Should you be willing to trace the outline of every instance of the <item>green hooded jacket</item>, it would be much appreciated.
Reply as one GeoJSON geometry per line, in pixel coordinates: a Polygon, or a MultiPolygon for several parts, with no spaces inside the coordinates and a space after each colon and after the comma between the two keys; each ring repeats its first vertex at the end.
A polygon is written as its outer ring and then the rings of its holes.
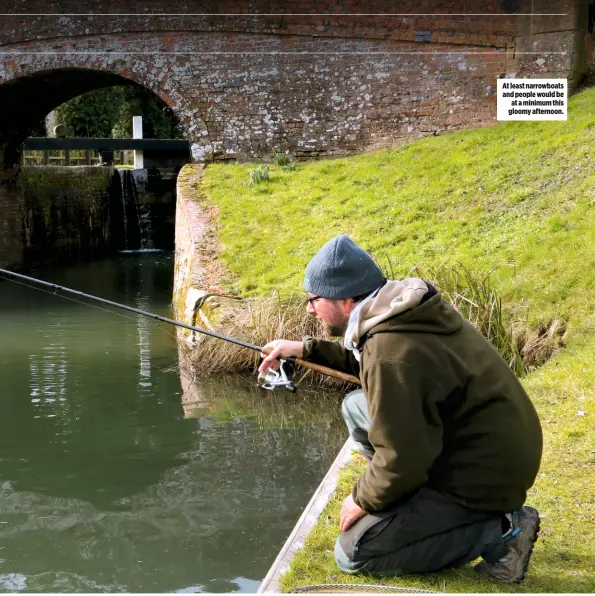
{"type": "Polygon", "coordinates": [[[536,411],[518,379],[490,343],[437,293],[417,306],[382,321],[371,328],[358,344],[362,348],[360,364],[341,342],[304,338],[304,358],[360,377],[367,400],[371,421],[369,440],[375,450],[374,458],[352,489],[354,501],[369,513],[380,511],[405,498],[423,485],[453,497],[459,502],[473,509],[509,512],[522,506],[538,472],[542,450],[542,431],[536,411]]]}

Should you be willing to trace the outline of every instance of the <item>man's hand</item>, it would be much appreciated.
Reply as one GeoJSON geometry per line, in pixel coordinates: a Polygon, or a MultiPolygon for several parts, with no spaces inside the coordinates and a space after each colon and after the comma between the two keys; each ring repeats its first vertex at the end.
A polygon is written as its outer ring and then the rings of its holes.
{"type": "Polygon", "coordinates": [[[303,342],[298,341],[282,340],[274,340],[266,344],[262,349],[261,356],[263,360],[259,367],[259,373],[264,375],[271,368],[276,371],[279,367],[279,358],[286,358],[290,357],[303,358],[303,342]]]}
{"type": "Polygon", "coordinates": [[[366,511],[357,505],[354,501],[351,494],[344,501],[340,514],[340,523],[339,527],[341,532],[346,531],[353,523],[366,514],[366,511]]]}

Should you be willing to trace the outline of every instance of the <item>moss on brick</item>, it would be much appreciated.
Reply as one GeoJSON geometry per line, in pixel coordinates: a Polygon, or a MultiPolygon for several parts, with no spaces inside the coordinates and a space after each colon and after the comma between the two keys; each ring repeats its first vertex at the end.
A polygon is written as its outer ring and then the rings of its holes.
{"type": "Polygon", "coordinates": [[[34,261],[72,257],[83,257],[104,252],[109,249],[109,209],[110,193],[114,169],[105,167],[53,167],[24,167],[19,177],[17,185],[21,211],[26,259],[34,261]]]}

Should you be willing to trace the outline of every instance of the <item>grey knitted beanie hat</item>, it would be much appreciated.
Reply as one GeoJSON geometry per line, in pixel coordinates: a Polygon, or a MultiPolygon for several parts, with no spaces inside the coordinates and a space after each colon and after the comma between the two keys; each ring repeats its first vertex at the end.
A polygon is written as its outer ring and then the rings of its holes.
{"type": "Polygon", "coordinates": [[[356,244],[347,235],[343,234],[337,236],[326,242],[309,263],[306,268],[304,287],[310,293],[329,299],[342,299],[359,296],[373,291],[384,284],[385,279],[381,270],[370,255],[356,244]]]}

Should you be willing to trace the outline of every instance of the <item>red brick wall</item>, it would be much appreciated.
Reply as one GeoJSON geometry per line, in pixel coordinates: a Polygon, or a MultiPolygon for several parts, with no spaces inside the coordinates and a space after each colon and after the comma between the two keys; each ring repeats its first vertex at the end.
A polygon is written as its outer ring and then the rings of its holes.
{"type": "MultiPolygon", "coordinates": [[[[172,15],[139,16],[140,4],[127,0],[115,2],[84,2],[84,12],[118,12],[120,16],[13,16],[0,19],[0,46],[14,54],[4,56],[0,68],[0,83],[42,72],[75,67],[115,73],[153,89],[176,111],[190,139],[195,160],[269,158],[274,151],[286,151],[300,158],[353,152],[456,128],[494,124],[496,79],[505,76],[567,76],[581,58],[575,50],[577,36],[584,40],[575,0],[544,0],[544,11],[566,11],[567,17],[527,17],[500,13],[497,0],[409,0],[401,2],[355,0],[278,2],[150,2],[141,8],[172,15]],[[173,16],[173,12],[218,12],[214,15],[173,16]],[[420,13],[456,13],[465,15],[426,16],[420,13]],[[307,13],[305,16],[265,13],[307,13]],[[409,13],[405,16],[387,16],[387,13],[409,13]]],[[[36,1],[5,0],[6,12],[63,12],[82,12],[80,1],[58,0],[50,5],[36,1]]],[[[523,0],[522,11],[534,3],[523,0]]]]}

